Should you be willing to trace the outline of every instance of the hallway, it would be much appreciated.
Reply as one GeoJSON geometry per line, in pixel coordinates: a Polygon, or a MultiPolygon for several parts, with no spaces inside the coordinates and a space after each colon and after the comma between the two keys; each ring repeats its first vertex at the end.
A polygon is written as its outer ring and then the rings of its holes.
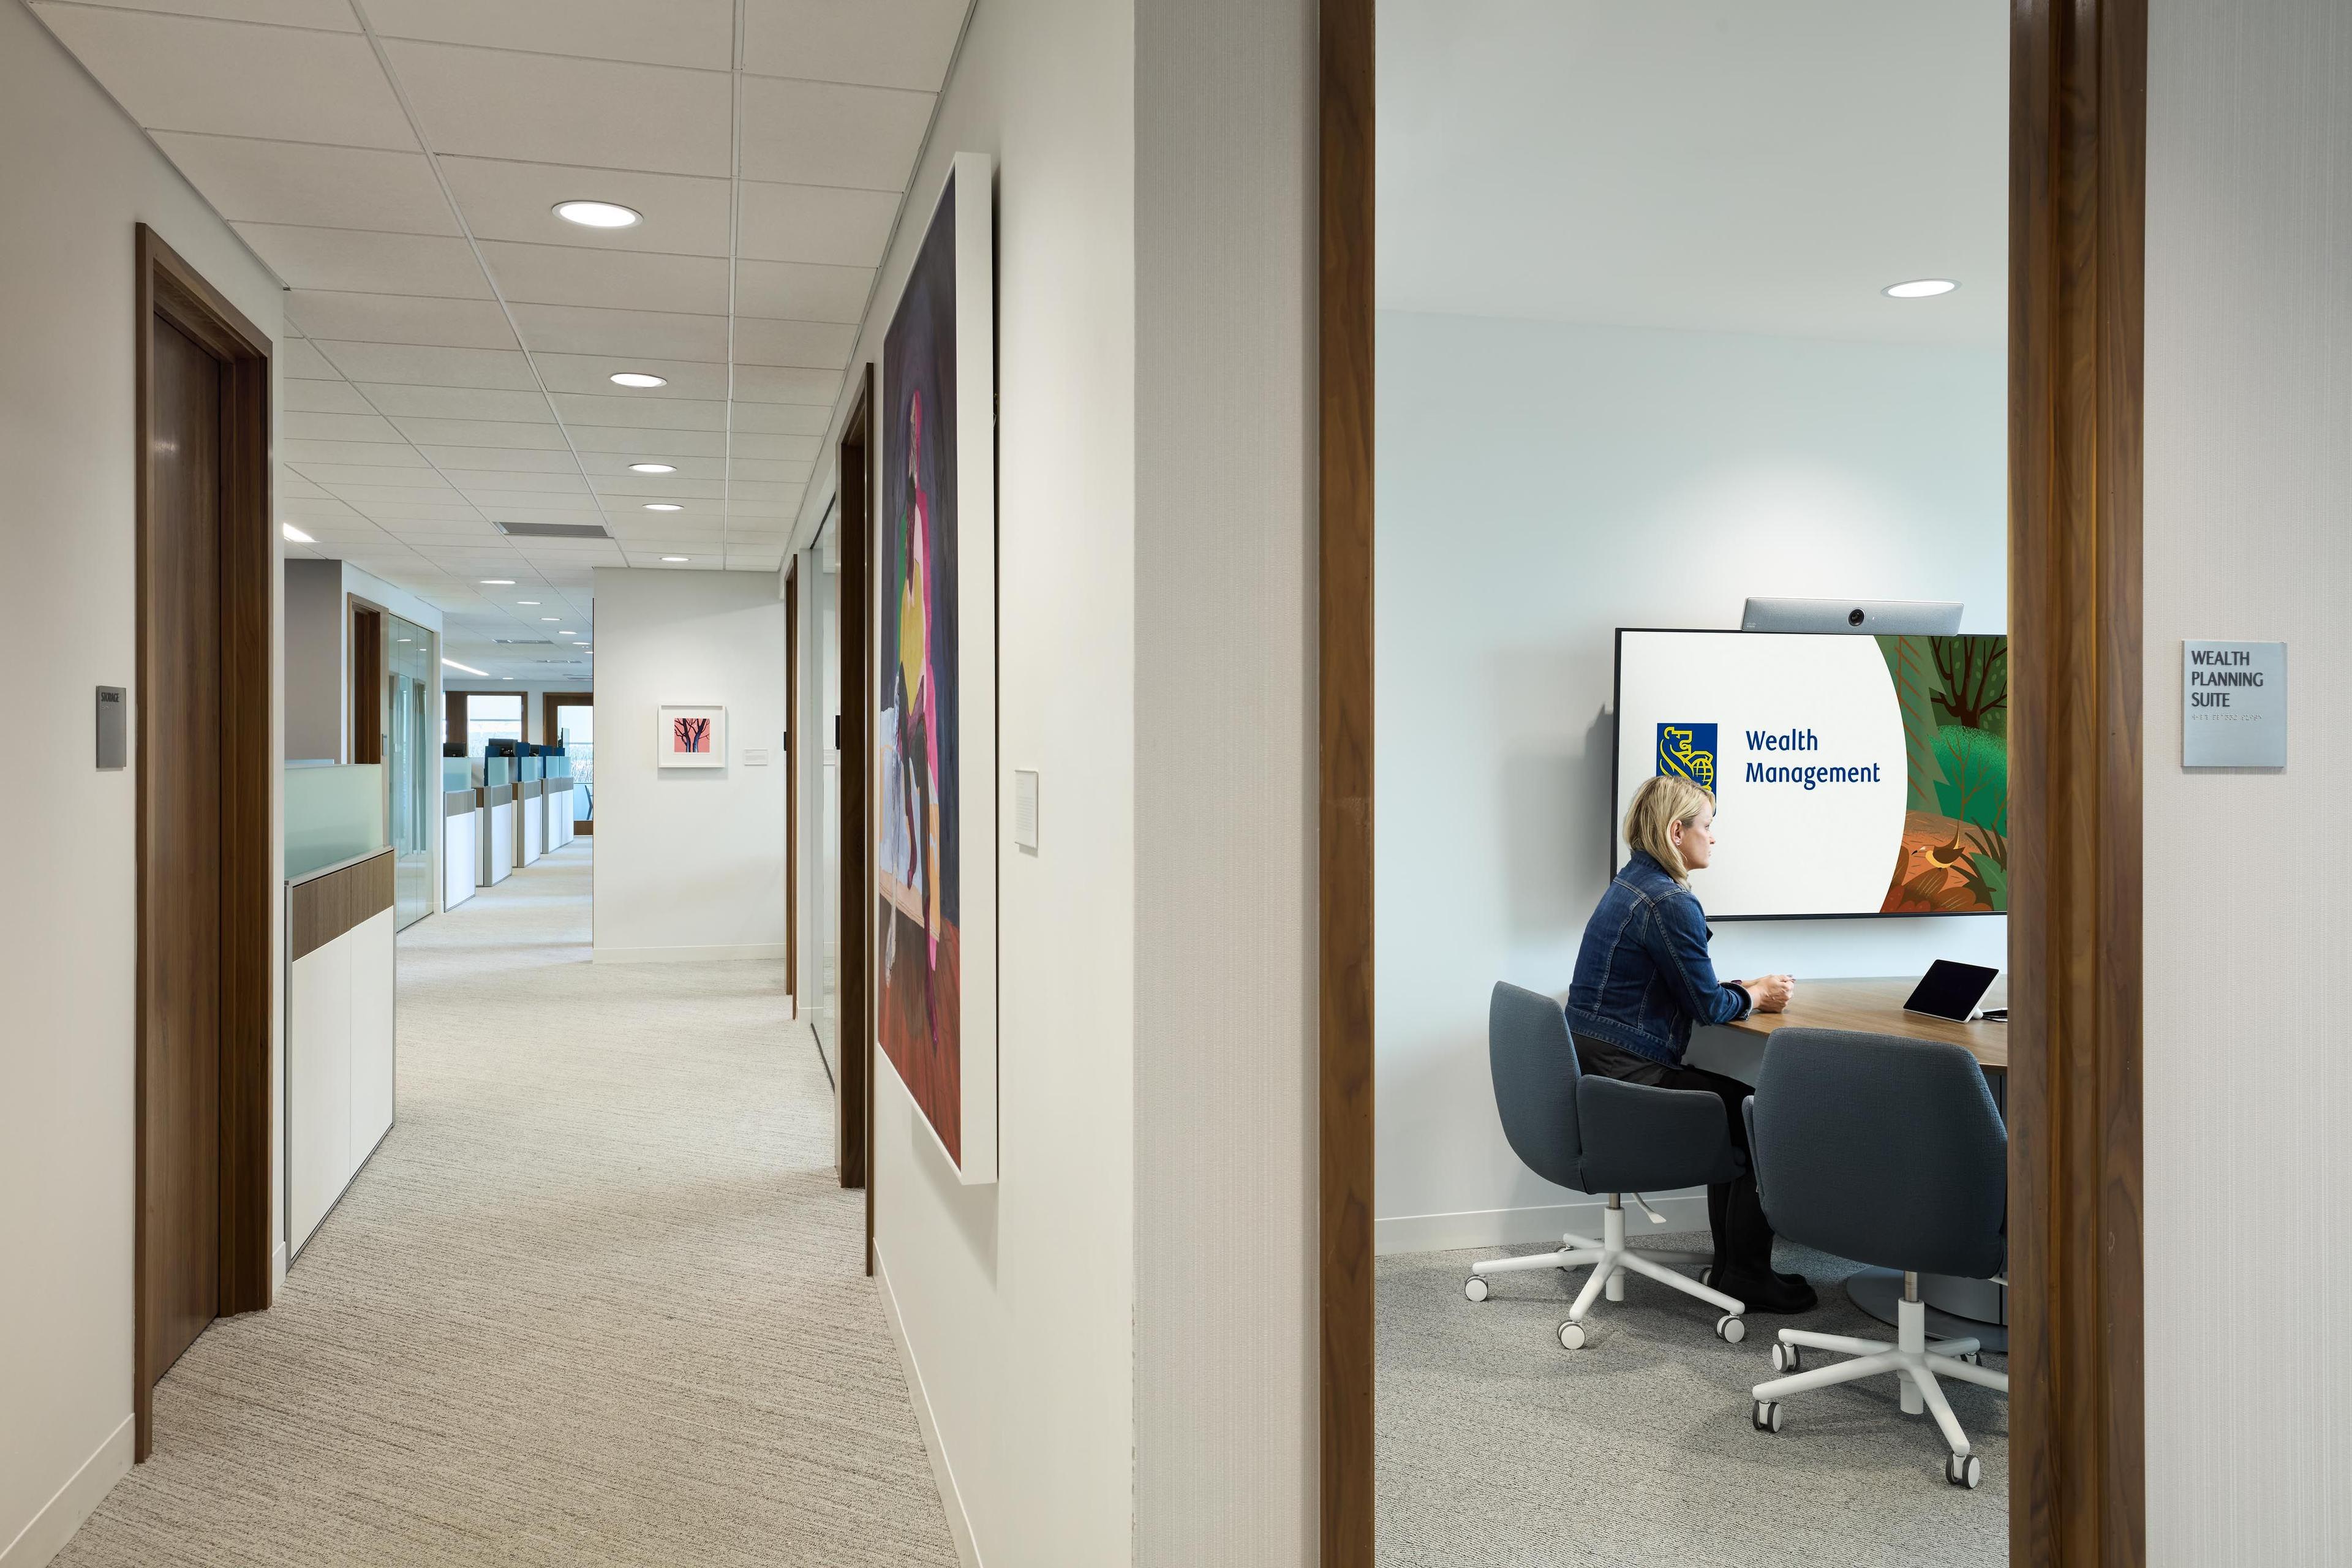
{"type": "Polygon", "coordinates": [[[835,1183],[832,1094],[807,1029],[789,1022],[779,964],[590,964],[591,839],[583,839],[400,938],[397,1125],[291,1270],[273,1310],[215,1323],[157,1389],[155,1457],[114,1489],[57,1562],[67,1568],[177,1564],[696,1564],[951,1565],[956,1559],[877,1295],[859,1268],[863,1198],[835,1183]]]}

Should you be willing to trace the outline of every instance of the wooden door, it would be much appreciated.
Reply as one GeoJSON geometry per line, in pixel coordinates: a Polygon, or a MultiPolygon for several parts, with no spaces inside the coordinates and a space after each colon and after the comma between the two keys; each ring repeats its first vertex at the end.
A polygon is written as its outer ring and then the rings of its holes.
{"type": "Polygon", "coordinates": [[[150,457],[153,507],[149,608],[148,735],[152,738],[145,805],[150,873],[162,901],[148,964],[147,1187],[151,1304],[146,1362],[152,1378],[162,1376],[216,1315],[219,1299],[220,1216],[222,687],[219,646],[224,366],[206,349],[160,316],[154,322],[150,457]]]}

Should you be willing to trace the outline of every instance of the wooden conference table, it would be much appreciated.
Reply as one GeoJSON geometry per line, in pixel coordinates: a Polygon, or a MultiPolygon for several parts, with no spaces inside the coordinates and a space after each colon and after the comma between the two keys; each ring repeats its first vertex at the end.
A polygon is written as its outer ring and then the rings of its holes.
{"type": "MultiPolygon", "coordinates": [[[[1810,980],[1800,977],[1789,1009],[1778,1014],[1759,1013],[1717,1030],[1703,1031],[1693,1041],[1691,1063],[1753,1083],[1760,1067],[1763,1045],[1776,1030],[1790,1027],[1828,1028],[1940,1041],[1967,1047],[1979,1063],[1997,1105],[2005,1107],[2008,1026],[2004,1022],[1957,1022],[1905,1012],[1903,1006],[1917,978],[1810,980]]],[[[1920,1293],[1928,1305],[1928,1331],[1940,1336],[1974,1335],[1990,1350],[2006,1351],[2006,1290],[1993,1282],[1922,1274],[1920,1293]]],[[[1895,1271],[1864,1268],[1849,1278],[1846,1291],[1859,1308],[1883,1322],[1895,1323],[1902,1278],[1895,1271]]],[[[2005,975],[1984,999],[1985,1006],[2000,1007],[2006,1004],[2005,975]]]]}

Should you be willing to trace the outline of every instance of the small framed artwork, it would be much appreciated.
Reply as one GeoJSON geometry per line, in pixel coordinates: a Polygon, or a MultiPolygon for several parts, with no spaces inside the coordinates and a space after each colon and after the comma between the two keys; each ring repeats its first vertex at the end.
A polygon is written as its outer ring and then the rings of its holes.
{"type": "Polygon", "coordinates": [[[661,705],[657,710],[657,763],[662,768],[723,768],[726,755],[726,710],[722,705],[661,705]]]}

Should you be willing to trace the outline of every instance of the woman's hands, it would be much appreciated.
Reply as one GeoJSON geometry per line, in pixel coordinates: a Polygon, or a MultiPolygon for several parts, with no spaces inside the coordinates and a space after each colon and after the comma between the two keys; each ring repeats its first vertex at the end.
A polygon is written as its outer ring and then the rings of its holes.
{"type": "Polygon", "coordinates": [[[1741,983],[1749,994],[1754,1009],[1759,1012],[1777,1013],[1784,1010],[1793,994],[1793,977],[1787,974],[1775,974],[1745,981],[1741,983]]]}

